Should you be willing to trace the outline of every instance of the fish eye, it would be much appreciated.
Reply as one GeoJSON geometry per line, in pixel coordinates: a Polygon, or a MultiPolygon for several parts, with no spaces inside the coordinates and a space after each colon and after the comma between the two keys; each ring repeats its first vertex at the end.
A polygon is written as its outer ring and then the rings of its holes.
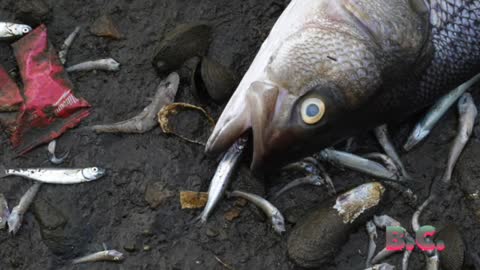
{"type": "Polygon", "coordinates": [[[24,33],[28,33],[30,30],[27,28],[23,28],[22,31],[24,33]]]}
{"type": "Polygon", "coordinates": [[[322,118],[325,112],[325,105],[323,101],[321,99],[317,98],[308,98],[303,101],[303,102],[301,106],[301,113],[302,119],[306,124],[311,125],[318,123],[322,118]]]}
{"type": "Polygon", "coordinates": [[[97,172],[98,170],[97,166],[96,168],[95,166],[93,169],[94,172],[97,172]]]}

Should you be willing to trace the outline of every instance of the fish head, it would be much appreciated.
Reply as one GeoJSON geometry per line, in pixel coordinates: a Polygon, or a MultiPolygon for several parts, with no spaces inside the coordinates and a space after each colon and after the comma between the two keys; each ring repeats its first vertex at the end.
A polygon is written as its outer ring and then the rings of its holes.
{"type": "Polygon", "coordinates": [[[96,180],[104,176],[106,172],[106,170],[102,168],[96,167],[89,167],[91,168],[86,168],[82,170],[82,173],[85,178],[90,181],[96,180]]]}
{"type": "Polygon", "coordinates": [[[24,24],[13,24],[12,22],[12,24],[8,26],[8,28],[10,32],[14,36],[20,36],[25,35],[31,32],[32,30],[33,29],[29,26],[24,24]]]}
{"type": "Polygon", "coordinates": [[[108,250],[107,252],[107,256],[111,257],[114,261],[122,261],[125,257],[126,256],[122,253],[116,250],[108,250]]]}
{"type": "Polygon", "coordinates": [[[116,60],[112,58],[108,58],[107,60],[106,58],[106,62],[109,67],[113,70],[119,70],[120,68],[120,63],[116,61],[116,60]]]}
{"type": "Polygon", "coordinates": [[[279,234],[281,234],[285,232],[286,231],[285,227],[285,223],[284,218],[280,212],[275,212],[272,216],[272,225],[274,230],[279,234]]]}

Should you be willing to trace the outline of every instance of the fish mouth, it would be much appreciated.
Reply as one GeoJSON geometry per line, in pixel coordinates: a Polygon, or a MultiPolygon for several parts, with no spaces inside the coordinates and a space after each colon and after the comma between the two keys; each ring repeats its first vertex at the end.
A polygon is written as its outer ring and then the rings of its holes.
{"type": "Polygon", "coordinates": [[[251,166],[251,170],[256,171],[263,167],[272,149],[277,147],[280,142],[283,134],[280,127],[286,120],[285,114],[281,114],[287,92],[273,84],[261,82],[254,82],[246,92],[242,95],[232,97],[231,101],[227,105],[220,118],[206,145],[206,154],[218,154],[225,151],[239,138],[246,133],[251,132],[253,139],[253,153],[251,166]]]}

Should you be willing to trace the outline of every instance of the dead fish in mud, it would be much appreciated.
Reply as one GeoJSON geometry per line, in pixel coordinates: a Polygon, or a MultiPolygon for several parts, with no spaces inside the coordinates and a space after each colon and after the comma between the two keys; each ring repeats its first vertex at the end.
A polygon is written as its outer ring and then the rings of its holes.
{"type": "Polygon", "coordinates": [[[383,263],[381,264],[375,265],[369,268],[364,269],[366,270],[395,270],[395,266],[393,266],[387,263],[383,263]]]}
{"type": "Polygon", "coordinates": [[[57,157],[55,153],[56,149],[56,140],[54,140],[50,142],[47,147],[48,153],[48,158],[51,163],[55,165],[59,165],[63,163],[69,155],[70,152],[68,151],[64,153],[61,157],[57,157]]]}
{"type": "Polygon", "coordinates": [[[236,143],[232,145],[228,151],[227,151],[217,167],[215,174],[211,181],[208,193],[208,200],[206,205],[202,213],[198,218],[202,223],[206,223],[209,216],[223,195],[238,164],[246,146],[247,141],[247,137],[241,137],[236,143]]]}
{"type": "Polygon", "coordinates": [[[465,93],[458,101],[459,123],[458,131],[450,150],[450,153],[447,164],[442,180],[445,183],[449,183],[451,179],[452,173],[455,166],[459,157],[470,138],[474,127],[476,118],[478,114],[477,108],[474,102],[472,97],[469,93],[465,93]]]}
{"type": "Polygon", "coordinates": [[[92,61],[88,61],[77,64],[66,68],[66,71],[69,72],[88,71],[97,70],[112,71],[116,71],[120,70],[120,63],[118,63],[115,59],[111,58],[106,58],[108,59],[101,59],[92,61]]]}
{"type": "Polygon", "coordinates": [[[377,234],[376,225],[373,221],[370,221],[366,223],[366,228],[369,238],[368,253],[366,263],[366,267],[371,267],[371,262],[373,258],[376,249],[376,245],[375,240],[376,240],[378,236],[377,234]]]}
{"type": "Polygon", "coordinates": [[[32,31],[32,29],[30,26],[23,24],[19,24],[7,22],[0,22],[0,40],[5,39],[22,36],[32,31]]]}
{"type": "Polygon", "coordinates": [[[55,168],[39,168],[17,169],[7,169],[0,165],[0,178],[4,178],[8,176],[18,176],[29,179],[37,181],[44,183],[53,184],[75,184],[93,181],[105,176],[106,170],[98,167],[83,168],[79,169],[55,168]]]}
{"type": "Polygon", "coordinates": [[[7,223],[8,218],[10,214],[10,211],[8,207],[8,203],[4,195],[5,194],[0,194],[0,230],[4,229],[7,223]]]}
{"type": "Polygon", "coordinates": [[[271,221],[273,229],[279,234],[285,233],[285,223],[284,218],[280,211],[273,205],[265,199],[257,195],[245,192],[239,191],[234,191],[230,193],[229,192],[229,196],[235,197],[239,197],[247,200],[254,204],[258,207],[263,210],[263,211],[271,221]]]}
{"type": "Polygon", "coordinates": [[[151,103],[139,114],[131,119],[112,124],[100,125],[91,126],[91,129],[98,133],[144,133],[154,128],[157,124],[157,114],[161,108],[173,102],[177,92],[180,80],[178,73],[171,73],[168,77],[159,84],[155,95],[151,103]]]}
{"type": "Polygon", "coordinates": [[[285,186],[272,196],[273,198],[277,198],[289,190],[298,186],[304,185],[308,185],[321,186],[325,185],[325,181],[322,177],[315,175],[311,176],[308,176],[296,179],[285,186]]]}
{"type": "Polygon", "coordinates": [[[73,264],[77,264],[94,262],[109,261],[118,262],[123,261],[125,257],[124,254],[116,250],[106,250],[98,252],[79,258],[75,259],[71,263],[73,264]]]}
{"type": "Polygon", "coordinates": [[[59,56],[59,58],[62,64],[65,64],[66,62],[69,49],[73,43],[80,30],[80,27],[76,27],[72,33],[67,37],[62,45],[60,50],[58,54],[59,56]]]}
{"type": "Polygon", "coordinates": [[[474,77],[460,86],[455,89],[440,99],[429,111],[415,127],[404,146],[403,147],[406,151],[410,150],[416,145],[428,136],[433,128],[440,119],[459,98],[464,93],[473,85],[480,80],[480,73],[474,77]]]}
{"type": "Polygon", "coordinates": [[[386,5],[384,0],[359,1],[355,0],[292,0],[277,21],[220,117],[206,147],[207,153],[218,154],[226,150],[245,132],[251,130],[253,137],[253,156],[251,166],[253,170],[276,169],[285,164],[313,154],[355,135],[385,124],[401,121],[429,106],[442,96],[478,74],[480,64],[480,12],[477,1],[466,1],[438,0],[434,1],[412,0],[392,0],[386,5]]]}
{"type": "Polygon", "coordinates": [[[329,262],[339,249],[347,240],[351,231],[364,223],[369,218],[380,203],[386,188],[378,182],[374,182],[361,185],[337,197],[332,208],[331,202],[326,204],[326,206],[314,209],[295,226],[288,239],[288,253],[290,258],[299,266],[307,268],[315,268],[329,262]]]}
{"type": "Polygon", "coordinates": [[[163,107],[158,113],[158,120],[161,128],[164,133],[169,134],[173,134],[189,142],[202,145],[205,145],[205,141],[185,135],[178,131],[173,127],[172,122],[169,118],[181,113],[179,112],[194,111],[200,113],[207,121],[207,125],[211,125],[212,129],[215,123],[212,117],[202,108],[191,104],[183,103],[172,103],[163,107]]]}
{"type": "Polygon", "coordinates": [[[30,206],[39,190],[42,184],[37,182],[33,184],[21,198],[19,204],[12,209],[11,213],[8,218],[9,233],[13,235],[17,233],[21,226],[23,219],[24,215],[30,206]]]}
{"type": "Polygon", "coordinates": [[[324,149],[320,154],[320,158],[325,161],[338,165],[346,167],[350,169],[387,180],[396,181],[400,181],[401,179],[397,173],[389,170],[379,163],[350,153],[339,151],[332,149],[324,149]]]}

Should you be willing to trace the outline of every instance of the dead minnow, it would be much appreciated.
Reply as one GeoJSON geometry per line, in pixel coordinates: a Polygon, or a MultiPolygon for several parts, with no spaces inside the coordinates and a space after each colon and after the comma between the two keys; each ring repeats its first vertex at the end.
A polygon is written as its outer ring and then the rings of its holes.
{"type": "Polygon", "coordinates": [[[105,175],[106,171],[102,168],[96,167],[73,169],[61,168],[39,168],[17,169],[5,169],[4,167],[0,167],[0,179],[9,176],[18,176],[45,183],[54,184],[75,184],[97,180],[105,175]]]}
{"type": "Polygon", "coordinates": [[[375,215],[373,219],[374,222],[376,226],[380,228],[385,229],[390,226],[401,226],[401,223],[393,218],[387,215],[377,216],[375,215]]]}
{"type": "Polygon", "coordinates": [[[272,224],[273,229],[279,234],[285,233],[285,223],[284,218],[280,211],[273,205],[265,199],[257,195],[245,192],[239,191],[233,191],[228,195],[235,197],[239,197],[247,200],[254,204],[258,207],[263,210],[263,212],[267,215],[270,220],[272,224]]]}
{"type": "Polygon", "coordinates": [[[62,45],[60,50],[58,54],[61,62],[63,64],[65,64],[67,59],[68,51],[79,32],[80,31],[80,27],[76,27],[72,33],[67,37],[62,45]]]}
{"type": "Polygon", "coordinates": [[[101,59],[92,61],[88,61],[77,64],[66,68],[66,71],[69,72],[88,71],[95,70],[116,71],[120,70],[120,65],[117,61],[112,58],[108,58],[106,59],[101,59]]]}
{"type": "Polygon", "coordinates": [[[0,39],[6,39],[14,37],[22,36],[32,31],[32,29],[30,26],[23,24],[19,24],[7,22],[0,22],[0,39]]]}
{"type": "Polygon", "coordinates": [[[13,208],[11,213],[8,218],[9,233],[13,235],[17,233],[21,226],[23,219],[24,215],[30,206],[39,190],[42,184],[37,182],[32,185],[22,197],[18,205],[13,208]]]}
{"type": "Polygon", "coordinates": [[[10,215],[10,211],[8,207],[8,203],[4,195],[2,194],[0,194],[0,230],[5,228],[9,215],[10,215]]]}
{"type": "Polygon", "coordinates": [[[48,158],[51,163],[57,165],[62,164],[66,159],[69,155],[69,151],[68,151],[60,157],[57,157],[55,153],[56,149],[56,140],[54,140],[50,142],[47,147],[48,153],[48,158]]]}
{"type": "Polygon", "coordinates": [[[375,223],[372,221],[370,221],[366,223],[366,229],[369,236],[368,254],[367,256],[366,267],[370,267],[372,266],[371,262],[373,258],[376,249],[376,245],[375,241],[377,238],[378,237],[375,223]]]}
{"type": "Polygon", "coordinates": [[[277,198],[278,197],[287,191],[298,186],[305,185],[323,186],[325,184],[325,180],[321,177],[317,175],[310,175],[312,176],[308,176],[296,179],[289,183],[284,187],[274,194],[273,198],[277,198]]]}
{"type": "Polygon", "coordinates": [[[173,102],[177,92],[180,80],[178,73],[171,73],[168,77],[159,84],[155,95],[151,103],[139,114],[131,119],[112,124],[98,125],[91,127],[96,133],[145,133],[158,125],[157,118],[157,114],[161,108],[173,102]]]}
{"type": "Polygon", "coordinates": [[[208,193],[208,200],[206,205],[204,209],[199,218],[202,223],[206,222],[209,216],[220,199],[222,197],[239,162],[247,141],[248,140],[246,137],[242,137],[233,145],[232,145],[221,160],[211,181],[208,193]]]}
{"type": "Polygon", "coordinates": [[[458,132],[451,147],[446,168],[442,180],[445,184],[449,184],[454,167],[460,155],[471,136],[472,132],[478,112],[475,104],[472,97],[469,93],[465,93],[458,101],[459,123],[458,132]]]}
{"type": "Polygon", "coordinates": [[[116,250],[106,250],[98,252],[79,258],[75,259],[71,263],[73,264],[77,264],[93,262],[108,261],[112,261],[117,262],[122,261],[125,257],[122,253],[116,250]]]}
{"type": "Polygon", "coordinates": [[[371,160],[349,153],[335,150],[331,149],[325,149],[320,153],[320,157],[322,160],[354,170],[370,175],[384,179],[394,181],[399,181],[400,179],[398,175],[388,170],[381,164],[371,160]]]}
{"type": "Polygon", "coordinates": [[[480,66],[480,11],[477,0],[392,0],[387,2],[383,0],[292,0],[278,19],[222,113],[206,145],[206,153],[218,154],[228,149],[244,132],[252,130],[253,138],[252,169],[275,169],[313,154],[355,135],[382,125],[401,121],[430,106],[445,94],[478,74],[480,66]]]}
{"type": "Polygon", "coordinates": [[[429,135],[431,131],[436,124],[440,119],[459,98],[463,94],[473,85],[480,80],[480,73],[474,77],[460,86],[455,89],[440,99],[427,113],[415,127],[408,139],[403,148],[407,151],[411,150],[411,149],[429,135]]]}
{"type": "Polygon", "coordinates": [[[395,266],[393,266],[387,263],[381,263],[383,264],[378,264],[373,266],[369,268],[364,269],[366,270],[394,270],[396,269],[395,266]]]}

